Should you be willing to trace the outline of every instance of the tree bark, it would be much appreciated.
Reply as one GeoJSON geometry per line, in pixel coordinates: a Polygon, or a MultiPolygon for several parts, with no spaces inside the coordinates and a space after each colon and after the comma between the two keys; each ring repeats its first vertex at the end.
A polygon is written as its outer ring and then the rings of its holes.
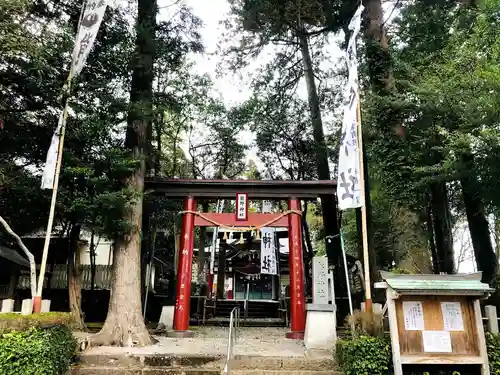
{"type": "Polygon", "coordinates": [[[381,0],[363,0],[362,2],[365,8],[363,16],[364,35],[370,80],[371,88],[379,95],[386,95],[391,94],[394,88],[394,82],[392,61],[389,49],[389,45],[387,37],[386,29],[384,25],[384,18],[382,4],[381,0]]]}
{"type": "MultiPolygon", "coordinates": [[[[304,75],[306,83],[308,95],[308,100],[310,111],[314,142],[317,173],[320,180],[331,180],[328,158],[328,151],[325,140],[318,93],[316,84],[310,51],[308,38],[305,32],[298,32],[297,35],[300,45],[304,70],[304,75]]],[[[332,236],[333,246],[326,246],[328,254],[329,263],[339,265],[341,250],[340,246],[339,227],[337,213],[338,209],[336,200],[333,194],[321,197],[322,211],[323,222],[326,236],[332,236]]]]}
{"type": "MultiPolygon", "coordinates": [[[[304,208],[301,219],[302,227],[304,235],[303,234],[304,249],[308,250],[303,253],[306,287],[306,295],[312,295],[312,268],[314,253],[310,233],[309,227],[307,221],[308,205],[307,200],[304,204],[304,208]]],[[[278,252],[277,256],[279,256],[279,247],[278,252]]]]}
{"type": "Polygon", "coordinates": [[[435,233],[433,224],[432,205],[429,196],[425,213],[426,219],[426,223],[425,227],[427,234],[432,260],[432,270],[434,274],[439,274],[439,259],[436,247],[435,237],[435,233]]]}
{"type": "Polygon", "coordinates": [[[497,264],[500,263],[500,219],[497,213],[495,213],[494,217],[495,223],[494,221],[495,241],[495,248],[497,259],[497,264]]]}
{"type": "Polygon", "coordinates": [[[93,227],[91,232],[90,249],[89,255],[90,259],[90,264],[91,276],[90,278],[91,282],[91,286],[90,290],[93,292],[95,289],[96,266],[96,252],[95,235],[95,231],[93,227]]]}
{"type": "Polygon", "coordinates": [[[491,242],[489,224],[484,211],[484,206],[478,188],[480,186],[476,178],[469,172],[472,170],[474,161],[472,154],[468,153],[461,157],[468,172],[460,181],[461,183],[463,197],[468,224],[478,270],[482,272],[482,281],[494,286],[497,269],[497,258],[491,242]]]}
{"type": "Polygon", "coordinates": [[[113,254],[113,271],[111,283],[111,290],[108,314],[102,330],[88,341],[88,345],[145,346],[150,345],[154,342],[144,323],[141,308],[141,236],[144,181],[146,170],[147,152],[150,148],[147,143],[151,138],[151,128],[153,113],[153,84],[154,74],[153,67],[156,51],[155,33],[157,5],[156,0],[138,0],[138,14],[136,28],[137,35],[135,52],[132,63],[133,69],[130,93],[130,105],[128,114],[125,147],[130,150],[132,156],[138,161],[138,165],[131,177],[127,179],[126,184],[128,188],[139,196],[130,206],[126,212],[123,219],[128,222],[131,228],[115,240],[115,250],[113,254]]]}
{"type": "Polygon", "coordinates": [[[70,311],[73,317],[79,331],[85,331],[87,330],[85,325],[81,306],[82,298],[82,281],[80,255],[80,238],[81,226],[78,224],[73,224],[69,235],[68,252],[68,264],[67,268],[68,278],[68,287],[70,311]]]}
{"type": "Polygon", "coordinates": [[[455,272],[452,230],[451,215],[449,208],[448,198],[446,186],[444,182],[437,182],[432,184],[431,189],[431,200],[434,235],[436,246],[436,250],[438,261],[438,271],[450,274],[455,272]]]}

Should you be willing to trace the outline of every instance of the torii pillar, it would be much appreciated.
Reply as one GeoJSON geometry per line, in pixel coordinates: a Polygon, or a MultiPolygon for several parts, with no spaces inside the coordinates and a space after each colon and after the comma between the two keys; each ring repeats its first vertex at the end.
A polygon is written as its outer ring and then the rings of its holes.
{"type": "MultiPolygon", "coordinates": [[[[189,337],[193,335],[193,331],[189,331],[190,310],[191,290],[192,268],[194,241],[194,233],[195,215],[192,213],[184,213],[182,220],[180,242],[178,257],[178,267],[176,291],[176,301],[174,311],[173,332],[168,333],[169,336],[180,337],[189,337]]],[[[193,196],[189,196],[185,198],[184,210],[193,212],[196,211],[196,202],[193,196]]]]}
{"type": "MultiPolygon", "coordinates": [[[[302,244],[302,235],[301,216],[297,213],[288,213],[289,227],[289,258],[290,280],[290,322],[291,332],[286,333],[286,338],[304,340],[305,325],[306,321],[304,275],[302,244]]],[[[298,199],[292,197],[289,199],[288,208],[292,211],[300,211],[300,204],[298,199]]]]}

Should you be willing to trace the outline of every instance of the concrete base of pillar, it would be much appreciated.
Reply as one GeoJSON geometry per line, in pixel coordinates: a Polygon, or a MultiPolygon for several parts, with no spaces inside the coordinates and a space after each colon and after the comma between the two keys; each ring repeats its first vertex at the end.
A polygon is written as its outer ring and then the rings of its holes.
{"type": "Polygon", "coordinates": [[[50,312],[51,300],[42,300],[41,307],[41,313],[45,313],[50,312]]]}
{"type": "Polygon", "coordinates": [[[12,313],[14,310],[14,304],[16,302],[12,299],[4,299],[1,305],[1,312],[4,313],[12,313]]]}
{"type": "Polygon", "coordinates": [[[24,315],[29,315],[33,313],[33,304],[31,299],[26,299],[22,301],[21,314],[24,315]]]}
{"type": "Polygon", "coordinates": [[[161,315],[159,320],[157,329],[164,330],[171,330],[173,326],[173,322],[174,312],[175,306],[163,306],[162,308],[161,315]]]}
{"type": "Polygon", "coordinates": [[[186,330],[184,331],[168,331],[166,334],[167,337],[176,338],[189,338],[194,336],[194,331],[186,330]]]}
{"type": "Polygon", "coordinates": [[[305,335],[304,343],[307,349],[331,350],[334,346],[336,341],[336,318],[335,305],[330,305],[308,304],[307,307],[307,313],[305,335]]]}
{"type": "Polygon", "coordinates": [[[286,332],[285,336],[287,339],[300,340],[304,340],[304,332],[296,331],[286,332]]]}

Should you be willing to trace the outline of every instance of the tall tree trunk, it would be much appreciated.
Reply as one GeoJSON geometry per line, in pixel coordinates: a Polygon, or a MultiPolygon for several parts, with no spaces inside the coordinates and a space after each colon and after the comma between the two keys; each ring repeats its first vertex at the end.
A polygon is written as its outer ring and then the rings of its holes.
{"type": "MultiPolygon", "coordinates": [[[[206,241],[206,227],[202,226],[204,227],[200,227],[198,252],[197,263],[197,279],[199,284],[207,284],[207,274],[208,273],[204,272],[207,258],[205,253],[206,241]]],[[[202,212],[208,212],[209,206],[208,201],[204,201],[202,204],[202,212]]]]}
{"type": "Polygon", "coordinates": [[[438,259],[438,271],[450,274],[455,272],[452,229],[451,214],[449,209],[449,205],[446,184],[443,182],[432,183],[431,190],[431,200],[434,235],[436,246],[436,251],[438,259]]]}
{"type": "Polygon", "coordinates": [[[439,274],[439,259],[436,247],[434,225],[433,227],[432,205],[430,199],[430,195],[428,198],[425,214],[425,219],[426,223],[425,228],[427,232],[428,241],[432,259],[432,270],[434,274],[439,274]]]}
{"type": "Polygon", "coordinates": [[[69,237],[68,250],[68,264],[67,268],[68,278],[68,286],[70,310],[73,316],[78,329],[82,331],[86,331],[86,327],[84,323],[83,315],[81,307],[82,295],[82,281],[80,255],[80,238],[81,226],[78,224],[74,224],[71,229],[69,237]]]}
{"type": "MultiPolygon", "coordinates": [[[[143,200],[142,226],[141,257],[141,301],[146,301],[146,286],[148,281],[147,278],[147,267],[150,262],[152,254],[151,231],[150,217],[151,213],[151,201],[147,198],[143,200]]],[[[143,304],[143,312],[144,310],[144,302],[143,304]]]]}
{"type": "Polygon", "coordinates": [[[461,157],[468,173],[460,180],[467,219],[478,271],[482,271],[482,281],[491,285],[495,285],[495,280],[497,269],[497,258],[491,242],[489,224],[484,211],[484,206],[478,188],[479,184],[476,178],[470,172],[473,168],[474,160],[472,154],[468,153],[461,157]]]}
{"type": "MultiPolygon", "coordinates": [[[[300,44],[304,73],[308,95],[308,101],[310,110],[314,141],[317,173],[320,180],[331,180],[328,158],[328,151],[325,140],[318,93],[316,84],[310,51],[308,37],[304,32],[299,32],[297,36],[300,44]]],[[[334,195],[321,196],[323,222],[326,236],[333,236],[333,246],[327,246],[329,263],[338,265],[340,258],[340,244],[338,219],[337,214],[338,208],[334,195]]]]}
{"type": "Polygon", "coordinates": [[[94,228],[92,228],[91,235],[90,246],[90,250],[89,254],[90,258],[90,264],[91,276],[90,278],[91,282],[91,286],[90,291],[94,291],[95,287],[96,267],[96,251],[95,236],[95,232],[94,228]]]}
{"type": "MultiPolygon", "coordinates": [[[[369,258],[370,276],[370,280],[372,284],[379,279],[378,264],[378,259],[377,254],[373,245],[373,220],[371,198],[370,191],[369,176],[365,143],[363,143],[364,182],[364,196],[366,208],[367,233],[369,258]]],[[[358,241],[359,245],[358,252],[358,257],[365,267],[364,263],[362,221],[362,208],[356,208],[355,210],[358,241]]]]}
{"type": "Polygon", "coordinates": [[[123,235],[116,239],[113,257],[113,273],[111,283],[111,290],[108,314],[102,330],[88,341],[90,345],[143,346],[151,345],[153,341],[144,323],[141,308],[141,238],[144,180],[146,170],[147,152],[150,148],[147,143],[151,138],[153,107],[153,84],[154,74],[153,67],[156,50],[155,36],[157,5],[156,0],[138,0],[138,14],[136,28],[136,46],[132,63],[133,69],[130,93],[130,104],[127,122],[125,145],[138,162],[138,166],[130,178],[126,182],[128,188],[139,196],[128,209],[123,219],[130,224],[130,229],[123,235]]]}
{"type": "MultiPolygon", "coordinates": [[[[306,288],[306,295],[312,295],[312,267],[314,254],[314,250],[312,244],[309,227],[307,222],[308,204],[306,200],[304,203],[304,209],[302,213],[301,221],[304,235],[303,236],[303,240],[305,244],[304,249],[307,249],[307,251],[303,253],[305,274],[306,288]]],[[[278,252],[277,256],[279,256],[279,247],[278,252]]]]}
{"type": "Polygon", "coordinates": [[[389,47],[386,30],[384,24],[384,18],[382,4],[381,0],[362,0],[363,4],[365,8],[363,16],[364,35],[370,80],[371,88],[379,95],[387,95],[391,94],[394,88],[394,82],[392,62],[389,47]]]}
{"type": "Polygon", "coordinates": [[[495,248],[497,259],[497,264],[500,263],[500,219],[497,213],[495,213],[494,220],[495,241],[495,248]]]}

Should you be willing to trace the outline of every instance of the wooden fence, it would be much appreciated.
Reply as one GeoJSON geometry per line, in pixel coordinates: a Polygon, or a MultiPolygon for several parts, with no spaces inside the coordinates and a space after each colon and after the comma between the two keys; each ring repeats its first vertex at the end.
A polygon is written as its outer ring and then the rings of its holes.
{"type": "MultiPolygon", "coordinates": [[[[68,289],[67,264],[58,264],[54,266],[50,280],[50,289],[68,289]]],[[[111,265],[96,265],[95,284],[95,289],[108,290],[110,289],[111,279],[111,265]]],[[[90,265],[82,265],[82,288],[85,290],[91,290],[91,270],[90,265]]],[[[19,289],[30,289],[30,284],[29,275],[20,275],[17,287],[19,289]]],[[[44,287],[47,288],[49,277],[46,277],[44,281],[44,287]]]]}

